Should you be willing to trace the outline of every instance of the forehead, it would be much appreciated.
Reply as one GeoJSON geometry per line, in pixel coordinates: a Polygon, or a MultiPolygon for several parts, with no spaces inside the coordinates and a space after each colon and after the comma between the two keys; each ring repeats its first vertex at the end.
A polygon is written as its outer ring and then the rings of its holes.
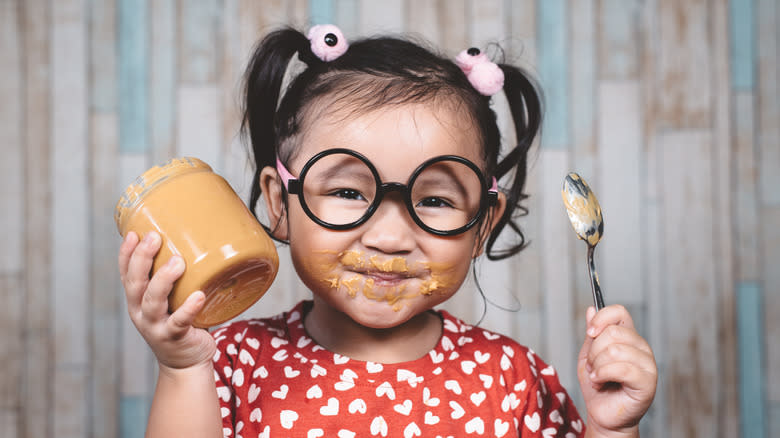
{"type": "Polygon", "coordinates": [[[466,158],[483,168],[482,147],[477,128],[465,109],[458,110],[458,106],[450,102],[427,102],[389,105],[365,112],[342,105],[324,103],[311,111],[290,164],[295,169],[301,169],[304,163],[315,154],[324,150],[339,147],[353,149],[369,158],[374,164],[383,179],[404,180],[421,163],[431,157],[443,155],[457,155],[466,158]]]}

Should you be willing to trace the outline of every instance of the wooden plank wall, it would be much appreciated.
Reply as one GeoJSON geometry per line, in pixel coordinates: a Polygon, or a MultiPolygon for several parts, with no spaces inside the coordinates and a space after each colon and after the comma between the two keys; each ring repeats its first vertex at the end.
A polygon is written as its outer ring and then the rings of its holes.
{"type": "MultiPolygon", "coordinates": [[[[775,0],[323,0],[100,0],[5,0],[0,3],[0,148],[0,226],[7,231],[0,252],[0,364],[0,437],[141,437],[156,374],[153,357],[127,318],[115,264],[118,242],[111,209],[122,189],[146,168],[177,155],[196,155],[210,162],[246,199],[250,188],[246,149],[238,137],[240,78],[254,42],[270,29],[287,24],[303,29],[314,23],[336,22],[350,38],[385,32],[410,32],[425,37],[450,56],[467,47],[499,42],[507,59],[539,75],[546,97],[544,135],[532,153],[528,184],[530,215],[521,220],[531,245],[521,254],[503,263],[478,262],[479,281],[491,302],[482,325],[513,336],[551,360],[582,409],[574,366],[590,295],[585,265],[585,247],[570,230],[558,193],[564,174],[575,169],[590,183],[601,200],[606,222],[605,236],[596,253],[607,303],[624,303],[655,350],[660,370],[658,397],[642,424],[643,437],[780,437],[780,306],[780,153],[780,100],[778,94],[778,24],[780,8],[775,0]]],[[[271,315],[308,296],[291,269],[286,249],[281,247],[282,269],[271,291],[244,316],[271,315]]],[[[472,280],[445,306],[471,323],[479,320],[483,304],[472,280]]],[[[497,95],[494,104],[506,139],[512,136],[505,100],[497,95]]]]}

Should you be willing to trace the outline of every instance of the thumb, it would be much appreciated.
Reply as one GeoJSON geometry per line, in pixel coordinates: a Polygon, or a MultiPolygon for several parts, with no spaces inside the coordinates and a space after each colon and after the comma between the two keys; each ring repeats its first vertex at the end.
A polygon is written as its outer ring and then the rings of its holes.
{"type": "Polygon", "coordinates": [[[205,294],[201,291],[196,291],[191,294],[188,297],[176,311],[171,314],[167,321],[168,327],[174,337],[185,334],[188,329],[192,327],[192,323],[197,315],[203,308],[205,301],[205,294]]]}

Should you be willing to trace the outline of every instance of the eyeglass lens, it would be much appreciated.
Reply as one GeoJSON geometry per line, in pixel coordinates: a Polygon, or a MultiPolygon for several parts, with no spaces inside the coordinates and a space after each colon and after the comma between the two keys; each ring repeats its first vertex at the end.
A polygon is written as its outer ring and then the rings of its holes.
{"type": "MultiPolygon", "coordinates": [[[[334,153],[321,157],[310,165],[302,182],[301,196],[313,215],[325,223],[338,226],[356,222],[366,214],[379,197],[378,189],[380,185],[370,167],[357,157],[343,153],[334,153]]],[[[456,161],[445,160],[432,163],[419,172],[414,180],[410,181],[411,189],[406,203],[411,205],[411,213],[429,228],[444,232],[458,229],[468,224],[480,213],[483,186],[478,174],[466,164],[456,161]]]]}

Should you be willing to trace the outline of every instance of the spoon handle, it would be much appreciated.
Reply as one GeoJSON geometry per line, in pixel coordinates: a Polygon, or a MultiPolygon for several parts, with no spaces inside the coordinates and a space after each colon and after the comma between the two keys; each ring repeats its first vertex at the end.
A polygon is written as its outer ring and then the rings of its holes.
{"type": "Polygon", "coordinates": [[[588,245],[588,254],[587,254],[591,284],[592,292],[595,306],[597,311],[605,307],[598,278],[598,275],[595,269],[594,258],[594,252],[595,246],[588,245]]]}

